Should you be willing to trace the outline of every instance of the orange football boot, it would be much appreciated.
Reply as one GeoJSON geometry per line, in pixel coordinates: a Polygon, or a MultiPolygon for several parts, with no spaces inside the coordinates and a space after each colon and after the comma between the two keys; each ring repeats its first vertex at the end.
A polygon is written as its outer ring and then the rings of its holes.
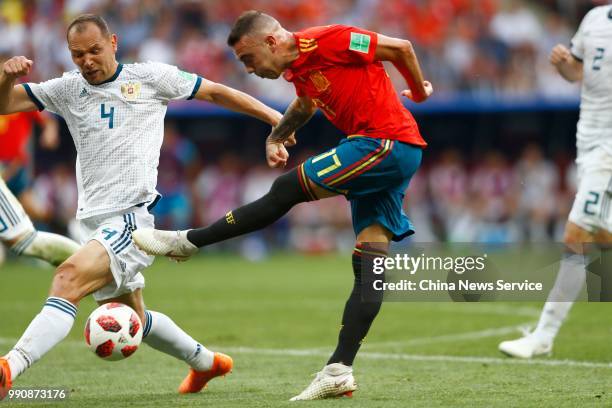
{"type": "Polygon", "coordinates": [[[8,394],[9,391],[12,387],[12,376],[10,368],[8,361],[4,358],[0,358],[0,401],[4,399],[8,394]]]}
{"type": "Polygon", "coordinates": [[[220,353],[215,352],[213,362],[211,369],[204,371],[197,371],[191,368],[187,376],[180,385],[178,390],[180,394],[195,393],[199,392],[206,387],[208,382],[212,379],[219,376],[224,376],[231,372],[233,365],[233,361],[230,356],[220,353]]]}

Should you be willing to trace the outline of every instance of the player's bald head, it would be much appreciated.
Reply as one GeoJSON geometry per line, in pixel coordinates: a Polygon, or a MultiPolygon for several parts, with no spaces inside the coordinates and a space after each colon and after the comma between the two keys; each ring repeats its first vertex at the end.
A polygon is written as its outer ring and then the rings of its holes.
{"type": "Polygon", "coordinates": [[[103,82],[114,75],[117,69],[118,64],[115,57],[117,49],[117,38],[115,34],[111,34],[106,23],[102,17],[92,14],[85,14],[78,17],[71,22],[67,29],[67,40],[68,46],[73,62],[77,65],[83,76],[90,84],[98,84],[103,82]]]}
{"type": "Polygon", "coordinates": [[[97,27],[100,31],[101,35],[105,38],[110,38],[111,34],[108,26],[105,20],[101,16],[93,14],[84,14],[75,18],[69,25],[66,31],[67,40],[69,38],[71,33],[82,33],[88,29],[90,25],[97,27]]]}
{"type": "Polygon", "coordinates": [[[279,22],[272,17],[260,11],[253,10],[249,10],[240,15],[238,19],[235,22],[228,37],[227,44],[233,48],[244,36],[263,36],[271,34],[281,27],[279,22]]]}

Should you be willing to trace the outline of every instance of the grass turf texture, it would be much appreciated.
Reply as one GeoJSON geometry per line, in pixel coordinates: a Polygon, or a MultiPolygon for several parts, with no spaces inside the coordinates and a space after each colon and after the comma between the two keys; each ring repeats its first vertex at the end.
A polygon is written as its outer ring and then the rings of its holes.
{"type": "MultiPolygon", "coordinates": [[[[295,255],[279,255],[261,263],[249,263],[234,256],[215,256],[199,257],[188,263],[176,265],[160,258],[147,272],[145,298],[148,308],[166,313],[188,332],[205,345],[232,355],[235,361],[234,373],[224,379],[215,379],[202,394],[179,396],[175,390],[187,371],[185,364],[144,346],[127,361],[114,363],[101,361],[86,349],[82,334],[85,318],[95,307],[90,298],[81,304],[77,322],[69,337],[17,380],[14,386],[20,388],[65,387],[71,390],[69,401],[45,405],[75,407],[107,407],[122,406],[164,407],[177,406],[255,407],[296,406],[287,400],[302,390],[326,361],[335,344],[342,310],[353,281],[349,256],[306,257],[295,255]]],[[[498,341],[519,336],[517,331],[483,336],[457,335],[536,322],[541,304],[525,303],[490,303],[470,304],[436,303],[386,303],[353,367],[359,389],[352,398],[302,403],[297,405],[325,407],[391,407],[592,406],[612,406],[612,367],[600,363],[612,362],[611,350],[612,328],[609,317],[612,305],[579,303],[575,306],[555,345],[554,359],[593,362],[600,365],[588,367],[563,364],[548,367],[539,358],[535,364],[515,364],[497,351],[498,341]],[[443,358],[428,361],[426,356],[485,357],[481,360],[443,358]]],[[[9,350],[46,299],[51,272],[19,262],[0,266],[0,354],[9,350]]],[[[42,406],[46,404],[9,402],[7,406],[42,406]]]]}

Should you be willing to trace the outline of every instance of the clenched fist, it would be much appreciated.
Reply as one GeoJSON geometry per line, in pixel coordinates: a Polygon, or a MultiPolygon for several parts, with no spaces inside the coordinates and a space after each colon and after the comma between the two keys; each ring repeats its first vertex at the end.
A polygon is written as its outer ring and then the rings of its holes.
{"type": "Polygon", "coordinates": [[[430,81],[424,81],[423,84],[424,94],[416,97],[410,89],[402,91],[401,95],[406,97],[418,103],[425,101],[433,92],[433,87],[430,81]]]}
{"type": "Polygon", "coordinates": [[[556,67],[570,62],[573,58],[568,48],[561,44],[557,44],[552,50],[549,58],[550,63],[556,67]]]}
{"type": "Polygon", "coordinates": [[[2,73],[6,76],[16,78],[27,75],[30,73],[31,68],[34,62],[23,56],[15,56],[6,61],[3,65],[3,69],[2,73]]]}

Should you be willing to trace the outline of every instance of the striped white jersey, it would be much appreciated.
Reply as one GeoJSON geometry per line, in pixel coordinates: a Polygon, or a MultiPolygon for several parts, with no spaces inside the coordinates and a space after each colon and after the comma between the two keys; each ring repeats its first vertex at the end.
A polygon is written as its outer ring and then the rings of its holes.
{"type": "Polygon", "coordinates": [[[158,195],[156,188],[158,164],[164,129],[164,119],[169,100],[192,99],[200,87],[202,79],[196,75],[184,72],[173,66],[160,63],[149,62],[119,65],[114,75],[102,84],[90,85],[77,70],[66,73],[61,77],[37,84],[24,84],[25,90],[40,110],[45,109],[64,117],[71,134],[77,151],[76,167],[78,190],[78,208],[76,218],[83,219],[98,215],[118,212],[137,205],[155,200],[158,195]]]}
{"type": "Polygon", "coordinates": [[[612,6],[601,6],[593,9],[585,16],[572,40],[571,51],[575,58],[583,62],[583,80],[581,94],[581,102],[580,117],[577,128],[577,144],[579,156],[595,149],[603,149],[611,158],[609,166],[612,166],[612,6]]]}

